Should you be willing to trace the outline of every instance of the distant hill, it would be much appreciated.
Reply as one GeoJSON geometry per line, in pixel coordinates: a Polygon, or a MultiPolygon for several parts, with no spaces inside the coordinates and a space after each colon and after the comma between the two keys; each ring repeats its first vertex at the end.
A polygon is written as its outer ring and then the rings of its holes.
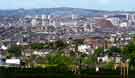
{"type": "Polygon", "coordinates": [[[0,10],[0,16],[18,16],[33,15],[31,16],[38,15],[44,15],[42,14],[47,15],[62,16],[70,15],[75,14],[73,15],[77,15],[81,16],[79,15],[84,16],[100,16],[104,14],[113,13],[122,13],[119,11],[110,11],[98,10],[88,9],[74,8],[65,7],[62,7],[58,8],[46,8],[32,9],[23,9],[9,10],[0,10]]]}

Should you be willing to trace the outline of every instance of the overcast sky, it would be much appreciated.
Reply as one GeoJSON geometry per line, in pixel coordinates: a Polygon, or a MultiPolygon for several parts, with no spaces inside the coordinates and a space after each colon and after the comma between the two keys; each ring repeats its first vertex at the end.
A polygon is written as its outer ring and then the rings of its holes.
{"type": "Polygon", "coordinates": [[[13,9],[24,8],[28,9],[33,8],[45,8],[60,7],[66,7],[81,8],[93,9],[106,10],[134,10],[135,12],[135,0],[0,0],[0,9],[13,9]]]}

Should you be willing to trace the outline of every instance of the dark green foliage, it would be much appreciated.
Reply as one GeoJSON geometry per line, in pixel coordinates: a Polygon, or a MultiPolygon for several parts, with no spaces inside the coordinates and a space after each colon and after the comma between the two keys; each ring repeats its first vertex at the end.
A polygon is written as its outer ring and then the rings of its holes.
{"type": "Polygon", "coordinates": [[[65,64],[69,65],[73,63],[73,61],[71,57],[67,56],[64,55],[64,53],[56,52],[57,53],[53,53],[49,55],[48,54],[47,61],[48,59],[48,64],[59,64],[57,65],[61,64],[65,64]]]}
{"type": "Polygon", "coordinates": [[[126,57],[130,59],[130,63],[129,61],[130,66],[135,66],[135,43],[133,42],[129,43],[126,47],[123,48],[122,54],[126,57]]]}
{"type": "Polygon", "coordinates": [[[81,64],[95,64],[96,62],[96,57],[94,56],[87,56],[85,57],[81,57],[81,64]]]}
{"type": "Polygon", "coordinates": [[[63,49],[67,47],[69,45],[67,43],[62,40],[58,40],[56,41],[49,44],[51,44],[50,47],[56,49],[63,49]]]}
{"type": "Polygon", "coordinates": [[[95,50],[95,54],[97,57],[100,53],[104,52],[104,48],[99,48],[95,50]]]}
{"type": "Polygon", "coordinates": [[[30,45],[32,49],[44,49],[50,47],[46,44],[40,43],[34,43],[30,45]]]}
{"type": "Polygon", "coordinates": [[[45,43],[47,44],[41,43],[33,43],[30,45],[32,49],[44,49],[48,48],[53,49],[63,49],[68,46],[65,42],[61,40],[58,40],[54,42],[45,43]]]}
{"type": "Polygon", "coordinates": [[[21,56],[22,48],[19,46],[13,45],[8,49],[8,53],[14,56],[18,56],[17,57],[21,56]]]}
{"type": "Polygon", "coordinates": [[[110,52],[114,52],[119,53],[121,52],[121,49],[116,47],[111,47],[110,50],[110,52]]]}

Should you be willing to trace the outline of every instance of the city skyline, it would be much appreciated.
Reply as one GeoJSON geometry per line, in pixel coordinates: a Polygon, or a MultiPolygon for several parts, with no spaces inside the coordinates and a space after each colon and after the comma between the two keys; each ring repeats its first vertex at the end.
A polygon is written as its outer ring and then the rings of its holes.
{"type": "Polygon", "coordinates": [[[115,10],[130,11],[135,11],[135,5],[134,7],[135,1],[133,0],[2,0],[4,1],[0,1],[0,9],[15,9],[22,8],[26,9],[39,8],[48,8],[63,7],[81,8],[87,9],[91,9],[106,10],[112,10],[110,11],[115,10]]]}

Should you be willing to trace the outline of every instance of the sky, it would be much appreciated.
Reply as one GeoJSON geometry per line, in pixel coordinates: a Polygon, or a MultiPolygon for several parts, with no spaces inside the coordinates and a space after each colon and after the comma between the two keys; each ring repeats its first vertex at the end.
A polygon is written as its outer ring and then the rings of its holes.
{"type": "Polygon", "coordinates": [[[0,0],[0,9],[14,9],[23,8],[27,9],[36,8],[48,8],[63,7],[81,8],[90,9],[106,10],[114,10],[129,11],[135,11],[135,0],[0,0]]]}

